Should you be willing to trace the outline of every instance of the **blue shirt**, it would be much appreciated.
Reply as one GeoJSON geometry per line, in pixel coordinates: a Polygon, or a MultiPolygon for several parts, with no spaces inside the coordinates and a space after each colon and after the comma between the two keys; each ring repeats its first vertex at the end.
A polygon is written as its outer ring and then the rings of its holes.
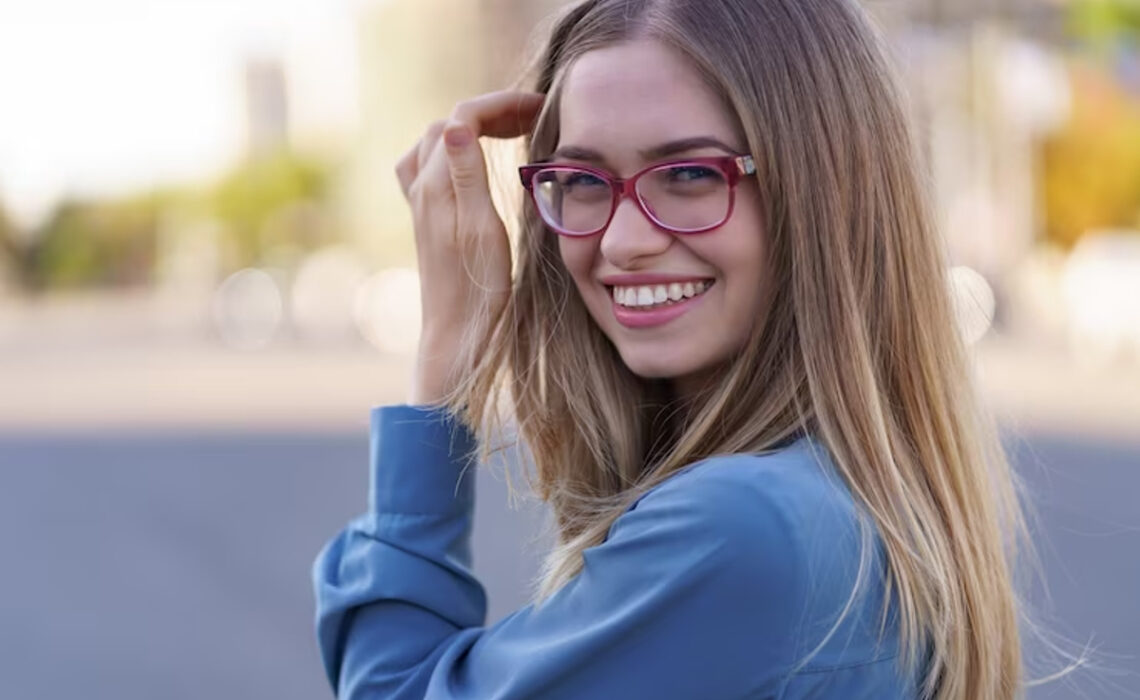
{"type": "Polygon", "coordinates": [[[826,637],[849,599],[860,565],[860,540],[853,501],[819,442],[807,436],[772,454],[719,456],[694,463],[643,496],[613,523],[605,542],[584,551],[584,569],[538,608],[529,605],[486,627],[486,592],[472,573],[470,538],[474,506],[473,437],[441,410],[398,404],[372,409],[369,509],[324,545],[313,566],[317,640],[328,679],[339,698],[733,699],[737,698],[890,699],[916,697],[915,684],[897,669],[898,641],[893,612],[882,640],[877,636],[885,573],[881,545],[871,530],[865,593],[853,601],[843,624],[826,637]],[[805,666],[796,670],[803,658],[818,647],[805,666]]]}

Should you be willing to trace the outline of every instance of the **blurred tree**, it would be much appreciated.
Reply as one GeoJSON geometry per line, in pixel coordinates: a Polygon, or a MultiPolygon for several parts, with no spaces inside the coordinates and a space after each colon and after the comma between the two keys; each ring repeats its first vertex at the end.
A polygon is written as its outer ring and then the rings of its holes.
{"type": "Polygon", "coordinates": [[[210,214],[225,225],[235,259],[227,261],[230,266],[241,267],[260,263],[267,252],[277,246],[290,246],[302,249],[311,249],[330,242],[338,233],[329,225],[321,203],[329,196],[333,170],[329,164],[283,150],[266,156],[247,161],[225,176],[209,193],[206,204],[210,214]]]}
{"type": "Polygon", "coordinates": [[[32,291],[60,288],[145,285],[154,282],[159,221],[171,210],[185,217],[215,220],[222,224],[225,247],[233,255],[226,265],[233,268],[263,263],[267,254],[287,247],[307,251],[336,239],[338,233],[330,223],[325,204],[332,172],[327,164],[282,151],[242,163],[206,189],[175,189],[157,190],[119,199],[95,201],[67,200],[60,203],[24,245],[13,234],[14,229],[0,211],[0,254],[11,260],[23,286],[32,291]]]}
{"type": "Polygon", "coordinates": [[[158,215],[173,195],[163,192],[155,192],[118,200],[95,202],[68,200],[61,202],[31,239],[22,260],[25,282],[34,292],[52,288],[72,288],[102,286],[130,286],[147,284],[151,280],[155,251],[155,233],[158,215]]]}
{"type": "Polygon", "coordinates": [[[15,226],[8,216],[6,211],[2,203],[0,203],[0,256],[6,256],[11,254],[17,244],[15,226]]]}
{"type": "Polygon", "coordinates": [[[8,216],[2,204],[0,204],[0,282],[4,281],[5,273],[20,275],[22,267],[20,263],[23,256],[23,249],[18,240],[16,226],[8,216]]]}
{"type": "Polygon", "coordinates": [[[1114,43],[1120,39],[1140,39],[1140,0],[1072,0],[1068,5],[1068,23],[1071,34],[1077,37],[1096,44],[1114,43]]]}
{"type": "Polygon", "coordinates": [[[1090,229],[1109,227],[1136,228],[1140,223],[1140,98],[1123,89],[1099,68],[1088,64],[1075,64],[1072,72],[1073,100],[1071,117],[1068,123],[1045,142],[1043,157],[1043,179],[1046,234],[1052,242],[1068,248],[1090,229]]]}

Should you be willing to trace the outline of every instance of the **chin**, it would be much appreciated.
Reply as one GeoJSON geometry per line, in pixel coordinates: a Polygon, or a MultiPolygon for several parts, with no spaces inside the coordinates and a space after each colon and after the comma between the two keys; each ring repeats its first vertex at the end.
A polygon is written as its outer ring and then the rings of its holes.
{"type": "Polygon", "coordinates": [[[644,379],[670,379],[688,375],[700,371],[702,364],[681,358],[671,358],[666,355],[640,352],[635,354],[620,352],[622,359],[631,372],[644,379]]]}

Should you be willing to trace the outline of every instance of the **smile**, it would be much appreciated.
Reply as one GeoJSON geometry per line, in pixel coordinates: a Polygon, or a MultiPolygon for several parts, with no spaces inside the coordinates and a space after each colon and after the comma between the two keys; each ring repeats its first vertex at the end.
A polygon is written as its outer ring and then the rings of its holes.
{"type": "Polygon", "coordinates": [[[703,294],[712,284],[713,280],[701,280],[696,282],[674,283],[663,285],[629,286],[614,286],[611,291],[615,303],[628,308],[653,308],[674,303],[703,294]]]}
{"type": "Polygon", "coordinates": [[[673,283],[667,285],[615,286],[610,290],[613,303],[613,310],[616,320],[624,326],[631,328],[642,328],[661,325],[677,318],[693,308],[716,283],[710,279],[695,282],[673,283]]]}

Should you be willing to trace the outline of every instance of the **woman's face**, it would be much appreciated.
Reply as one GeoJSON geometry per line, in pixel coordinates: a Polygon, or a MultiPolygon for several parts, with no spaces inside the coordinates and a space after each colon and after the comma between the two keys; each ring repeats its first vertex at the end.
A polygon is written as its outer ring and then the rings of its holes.
{"type": "MultiPolygon", "coordinates": [[[[562,258],[594,320],[613,343],[628,367],[640,377],[672,379],[677,394],[688,396],[744,345],[755,323],[763,316],[767,294],[766,232],[762,229],[759,190],[754,176],[744,176],[737,185],[733,214],[722,226],[704,234],[674,234],[653,224],[629,197],[622,199],[605,231],[586,237],[558,237],[562,258]],[[661,286],[676,308],[640,306],[650,298],[661,299],[661,286]],[[680,290],[683,301],[672,302],[680,290]]],[[[554,161],[598,166],[620,177],[629,177],[649,165],[679,158],[746,154],[748,149],[731,115],[685,60],[658,41],[636,40],[585,53],[569,68],[560,102],[560,140],[554,161]],[[697,138],[714,139],[724,146],[704,144],[660,156],[661,146],[697,138]]]]}

